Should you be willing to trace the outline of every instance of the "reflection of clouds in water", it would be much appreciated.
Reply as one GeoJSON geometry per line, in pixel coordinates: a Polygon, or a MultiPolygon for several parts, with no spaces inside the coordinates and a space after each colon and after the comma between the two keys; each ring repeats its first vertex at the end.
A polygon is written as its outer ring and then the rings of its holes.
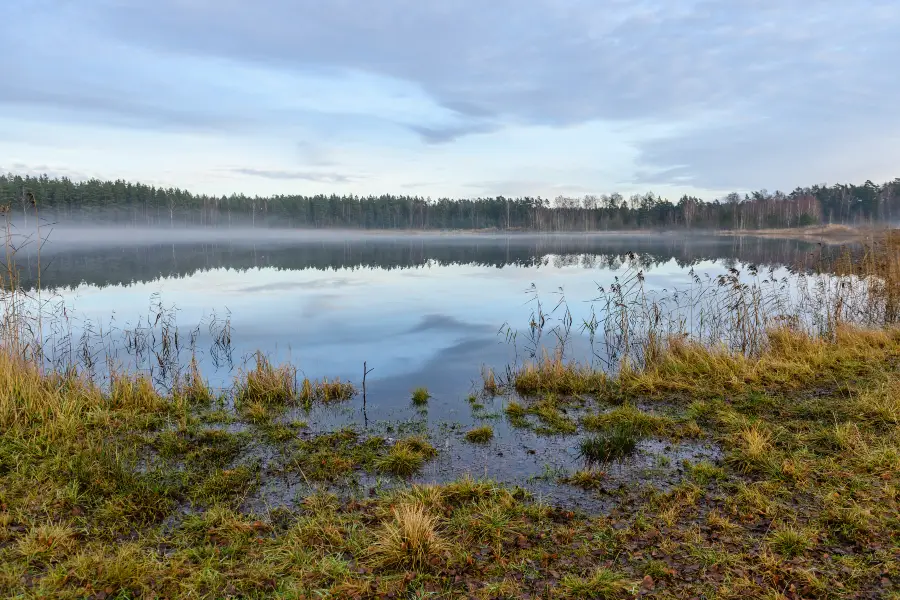
{"type": "Polygon", "coordinates": [[[464,322],[452,316],[440,314],[430,314],[422,317],[419,323],[410,328],[406,333],[417,333],[432,330],[446,330],[463,332],[466,331],[482,331],[486,329],[486,326],[464,322]]]}
{"type": "Polygon", "coordinates": [[[344,298],[338,294],[318,294],[304,298],[305,304],[300,310],[299,316],[302,318],[311,317],[320,317],[324,314],[341,308],[341,305],[344,298]]]}
{"type": "MultiPolygon", "coordinates": [[[[425,361],[404,372],[377,379],[378,387],[382,389],[398,389],[405,390],[413,382],[427,382],[431,391],[453,390],[459,393],[467,384],[480,376],[480,364],[505,363],[513,350],[507,345],[498,343],[496,336],[479,336],[460,339],[446,347],[435,350],[425,361]]],[[[373,365],[378,365],[377,361],[369,361],[373,365]]]]}

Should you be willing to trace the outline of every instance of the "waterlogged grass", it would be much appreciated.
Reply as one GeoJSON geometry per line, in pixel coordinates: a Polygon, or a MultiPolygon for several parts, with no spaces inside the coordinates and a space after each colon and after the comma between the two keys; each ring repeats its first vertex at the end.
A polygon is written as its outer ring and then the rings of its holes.
{"type": "Polygon", "coordinates": [[[426,406],[431,396],[427,388],[423,387],[419,387],[412,391],[411,399],[414,405],[419,406],[426,406]]]}
{"type": "Polygon", "coordinates": [[[306,406],[310,406],[315,403],[326,404],[345,401],[350,399],[357,394],[357,390],[353,384],[349,382],[343,382],[338,378],[333,380],[323,379],[322,381],[305,378],[302,383],[300,388],[299,397],[300,402],[306,406]]]}
{"type": "Polygon", "coordinates": [[[576,433],[578,429],[578,423],[566,412],[579,402],[569,398],[563,398],[551,393],[537,399],[528,400],[525,405],[510,400],[504,410],[507,419],[513,427],[523,429],[531,429],[542,435],[571,435],[576,433]],[[534,421],[528,419],[529,415],[534,417],[534,421]]]}
{"type": "Polygon", "coordinates": [[[780,331],[767,351],[755,358],[684,346],[656,356],[649,369],[606,376],[603,386],[543,383],[532,397],[506,402],[505,415],[533,427],[577,428],[600,461],[620,456],[641,437],[681,437],[690,429],[724,449],[723,461],[689,464],[680,483],[658,490],[637,480],[631,489],[607,491],[605,467],[592,467],[566,475],[565,482],[590,495],[622,494],[610,510],[594,515],[543,503],[516,489],[471,477],[439,485],[415,485],[401,481],[417,473],[437,452],[425,436],[406,436],[395,442],[351,428],[319,433],[283,418],[285,404],[302,404],[303,384],[290,395],[284,370],[266,364],[238,382],[234,408],[203,394],[200,379],[166,396],[141,379],[122,372],[107,390],[80,376],[45,373],[10,352],[0,354],[0,597],[85,598],[437,597],[658,598],[890,598],[900,583],[896,544],[900,473],[900,384],[896,376],[900,333],[844,329],[828,342],[780,331]],[[288,474],[313,489],[286,507],[267,510],[246,500],[288,474]],[[397,486],[353,497],[326,491],[361,472],[396,476],[397,486]],[[263,443],[276,450],[271,464],[259,464],[255,452],[263,443]]]}
{"type": "Polygon", "coordinates": [[[590,463],[601,463],[620,459],[634,452],[641,437],[636,431],[627,425],[618,424],[609,427],[600,433],[588,437],[582,440],[579,445],[580,456],[590,463]]]}
{"type": "Polygon", "coordinates": [[[375,463],[377,468],[382,472],[404,478],[410,477],[418,472],[424,465],[426,461],[437,455],[437,450],[424,438],[415,436],[398,441],[392,446],[387,454],[378,458],[375,463]]]}
{"type": "Polygon", "coordinates": [[[493,429],[489,426],[479,426],[481,427],[474,428],[466,432],[465,437],[468,442],[484,444],[490,442],[493,438],[494,434],[493,429]]]}
{"type": "Polygon", "coordinates": [[[563,483],[579,487],[586,490],[596,489],[602,487],[607,475],[605,471],[593,468],[578,470],[562,479],[563,483]]]}
{"type": "Polygon", "coordinates": [[[588,431],[602,431],[611,427],[625,427],[639,435],[646,436],[653,434],[660,434],[673,429],[674,425],[670,419],[651,414],[639,409],[632,404],[626,404],[610,411],[596,414],[589,414],[582,417],[581,422],[588,431]]]}

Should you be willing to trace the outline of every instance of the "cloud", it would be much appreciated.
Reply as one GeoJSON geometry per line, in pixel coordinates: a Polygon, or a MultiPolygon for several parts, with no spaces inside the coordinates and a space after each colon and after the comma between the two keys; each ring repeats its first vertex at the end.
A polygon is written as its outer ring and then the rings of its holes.
{"type": "Polygon", "coordinates": [[[109,2],[99,16],[111,32],[154,48],[197,55],[220,56],[289,69],[317,67],[352,68],[418,83],[444,106],[469,117],[512,115],[542,123],[570,124],[596,118],[626,119],[683,115],[693,110],[758,95],[790,96],[803,84],[824,81],[838,71],[847,75],[862,66],[867,74],[885,70],[881,51],[900,46],[893,33],[900,8],[886,0],[868,0],[863,8],[834,0],[657,0],[645,2],[536,0],[525,4],[512,0],[421,3],[405,0],[362,3],[350,0],[322,3],[315,0],[273,0],[249,3],[232,0],[162,0],[153,3],[109,2]]]}
{"type": "Polygon", "coordinates": [[[177,106],[167,106],[131,98],[86,92],[75,89],[44,90],[10,86],[6,87],[0,86],[0,104],[18,106],[33,114],[40,108],[47,109],[41,115],[63,120],[76,116],[82,121],[100,123],[108,125],[115,123],[134,127],[150,129],[168,128],[180,131],[216,131],[225,129],[232,130],[251,125],[252,120],[238,115],[218,115],[211,111],[186,110],[177,106]]]}
{"type": "Polygon", "coordinates": [[[39,177],[45,175],[51,178],[67,178],[77,181],[82,181],[90,179],[95,176],[84,172],[70,169],[63,167],[40,164],[35,165],[18,162],[13,162],[7,165],[0,164],[0,174],[12,173],[16,175],[23,176],[39,177]]]}
{"type": "Polygon", "coordinates": [[[420,135],[424,142],[431,144],[439,144],[453,141],[464,136],[477,133],[488,133],[496,130],[500,127],[496,124],[484,123],[469,123],[471,124],[439,127],[433,127],[422,125],[409,125],[410,129],[420,135]]]}
{"type": "MultiPolygon", "coordinates": [[[[44,109],[65,117],[190,131],[227,130],[250,136],[260,131],[368,142],[373,152],[417,138],[432,153],[468,138],[492,138],[506,129],[546,127],[558,130],[598,122],[618,124],[631,135],[636,171],[628,183],[722,189],[818,180],[835,173],[857,178],[889,170],[899,159],[896,143],[900,118],[900,79],[894,76],[890,58],[900,55],[900,5],[894,0],[673,0],[515,0],[434,2],[333,0],[159,0],[152,2],[101,0],[85,4],[13,1],[17,26],[0,34],[0,51],[13,67],[0,81],[0,105],[31,113],[44,109]],[[858,149],[859,156],[840,156],[846,148],[858,149]],[[36,34],[55,43],[35,45],[36,34]]],[[[276,180],[306,179],[302,172],[261,171],[252,175],[276,180]]],[[[500,162],[521,148],[507,147],[490,155],[490,162],[500,162]]],[[[497,173],[522,188],[529,178],[497,173]]],[[[583,177],[571,187],[593,188],[593,182],[583,177]]],[[[589,140],[595,152],[610,140],[589,140]]],[[[305,161],[304,165],[321,166],[314,153],[305,161]]],[[[326,177],[310,181],[341,183],[346,180],[326,177]]],[[[528,161],[519,161],[518,173],[528,169],[528,161]]]]}
{"type": "Polygon", "coordinates": [[[236,168],[228,170],[232,173],[269,179],[282,180],[303,180],[321,183],[348,183],[360,179],[360,177],[331,172],[321,172],[298,170],[286,170],[243,168],[236,168]]]}

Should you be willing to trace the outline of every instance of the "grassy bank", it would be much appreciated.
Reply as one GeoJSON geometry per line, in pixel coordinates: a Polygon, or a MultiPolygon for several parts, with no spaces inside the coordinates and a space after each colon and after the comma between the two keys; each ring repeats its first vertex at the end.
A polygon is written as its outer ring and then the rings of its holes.
{"type": "Polygon", "coordinates": [[[324,491],[311,492],[291,508],[248,508],[246,500],[266,479],[264,468],[234,459],[257,439],[281,440],[283,469],[300,469],[309,480],[324,482],[352,470],[393,472],[402,477],[420,468],[436,452],[424,438],[405,438],[394,444],[353,431],[317,435],[304,433],[304,424],[284,418],[303,395],[266,363],[235,383],[243,394],[233,405],[215,400],[199,380],[188,378],[174,394],[161,396],[142,378],[120,375],[106,391],[75,375],[42,374],[32,363],[0,352],[0,587],[3,597],[118,598],[156,597],[415,598],[630,598],[806,598],[897,597],[900,469],[900,382],[896,375],[900,343],[899,331],[842,328],[830,342],[787,330],[773,334],[771,346],[757,358],[690,345],[671,346],[644,370],[604,376],[566,365],[542,364],[521,372],[516,381],[526,407],[556,393],[556,408],[579,400],[590,409],[578,424],[614,445],[611,429],[634,436],[709,436],[724,447],[724,461],[690,466],[682,483],[665,492],[643,485],[630,490],[604,489],[603,464],[571,476],[590,493],[619,495],[623,501],[609,514],[589,515],[545,504],[489,481],[466,479],[440,486],[403,486],[362,498],[341,499],[324,491]]]}

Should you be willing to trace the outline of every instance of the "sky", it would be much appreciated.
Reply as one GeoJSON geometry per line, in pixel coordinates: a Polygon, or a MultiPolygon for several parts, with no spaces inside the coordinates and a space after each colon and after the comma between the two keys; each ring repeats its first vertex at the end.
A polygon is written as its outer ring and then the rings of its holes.
{"type": "Polygon", "coordinates": [[[0,172],[138,181],[214,194],[413,194],[432,197],[541,196],[655,192],[674,199],[686,192],[710,199],[732,191],[791,189],[801,184],[892,180],[900,174],[900,80],[895,71],[900,53],[900,1],[881,0],[331,0],[0,0],[0,172]]]}

